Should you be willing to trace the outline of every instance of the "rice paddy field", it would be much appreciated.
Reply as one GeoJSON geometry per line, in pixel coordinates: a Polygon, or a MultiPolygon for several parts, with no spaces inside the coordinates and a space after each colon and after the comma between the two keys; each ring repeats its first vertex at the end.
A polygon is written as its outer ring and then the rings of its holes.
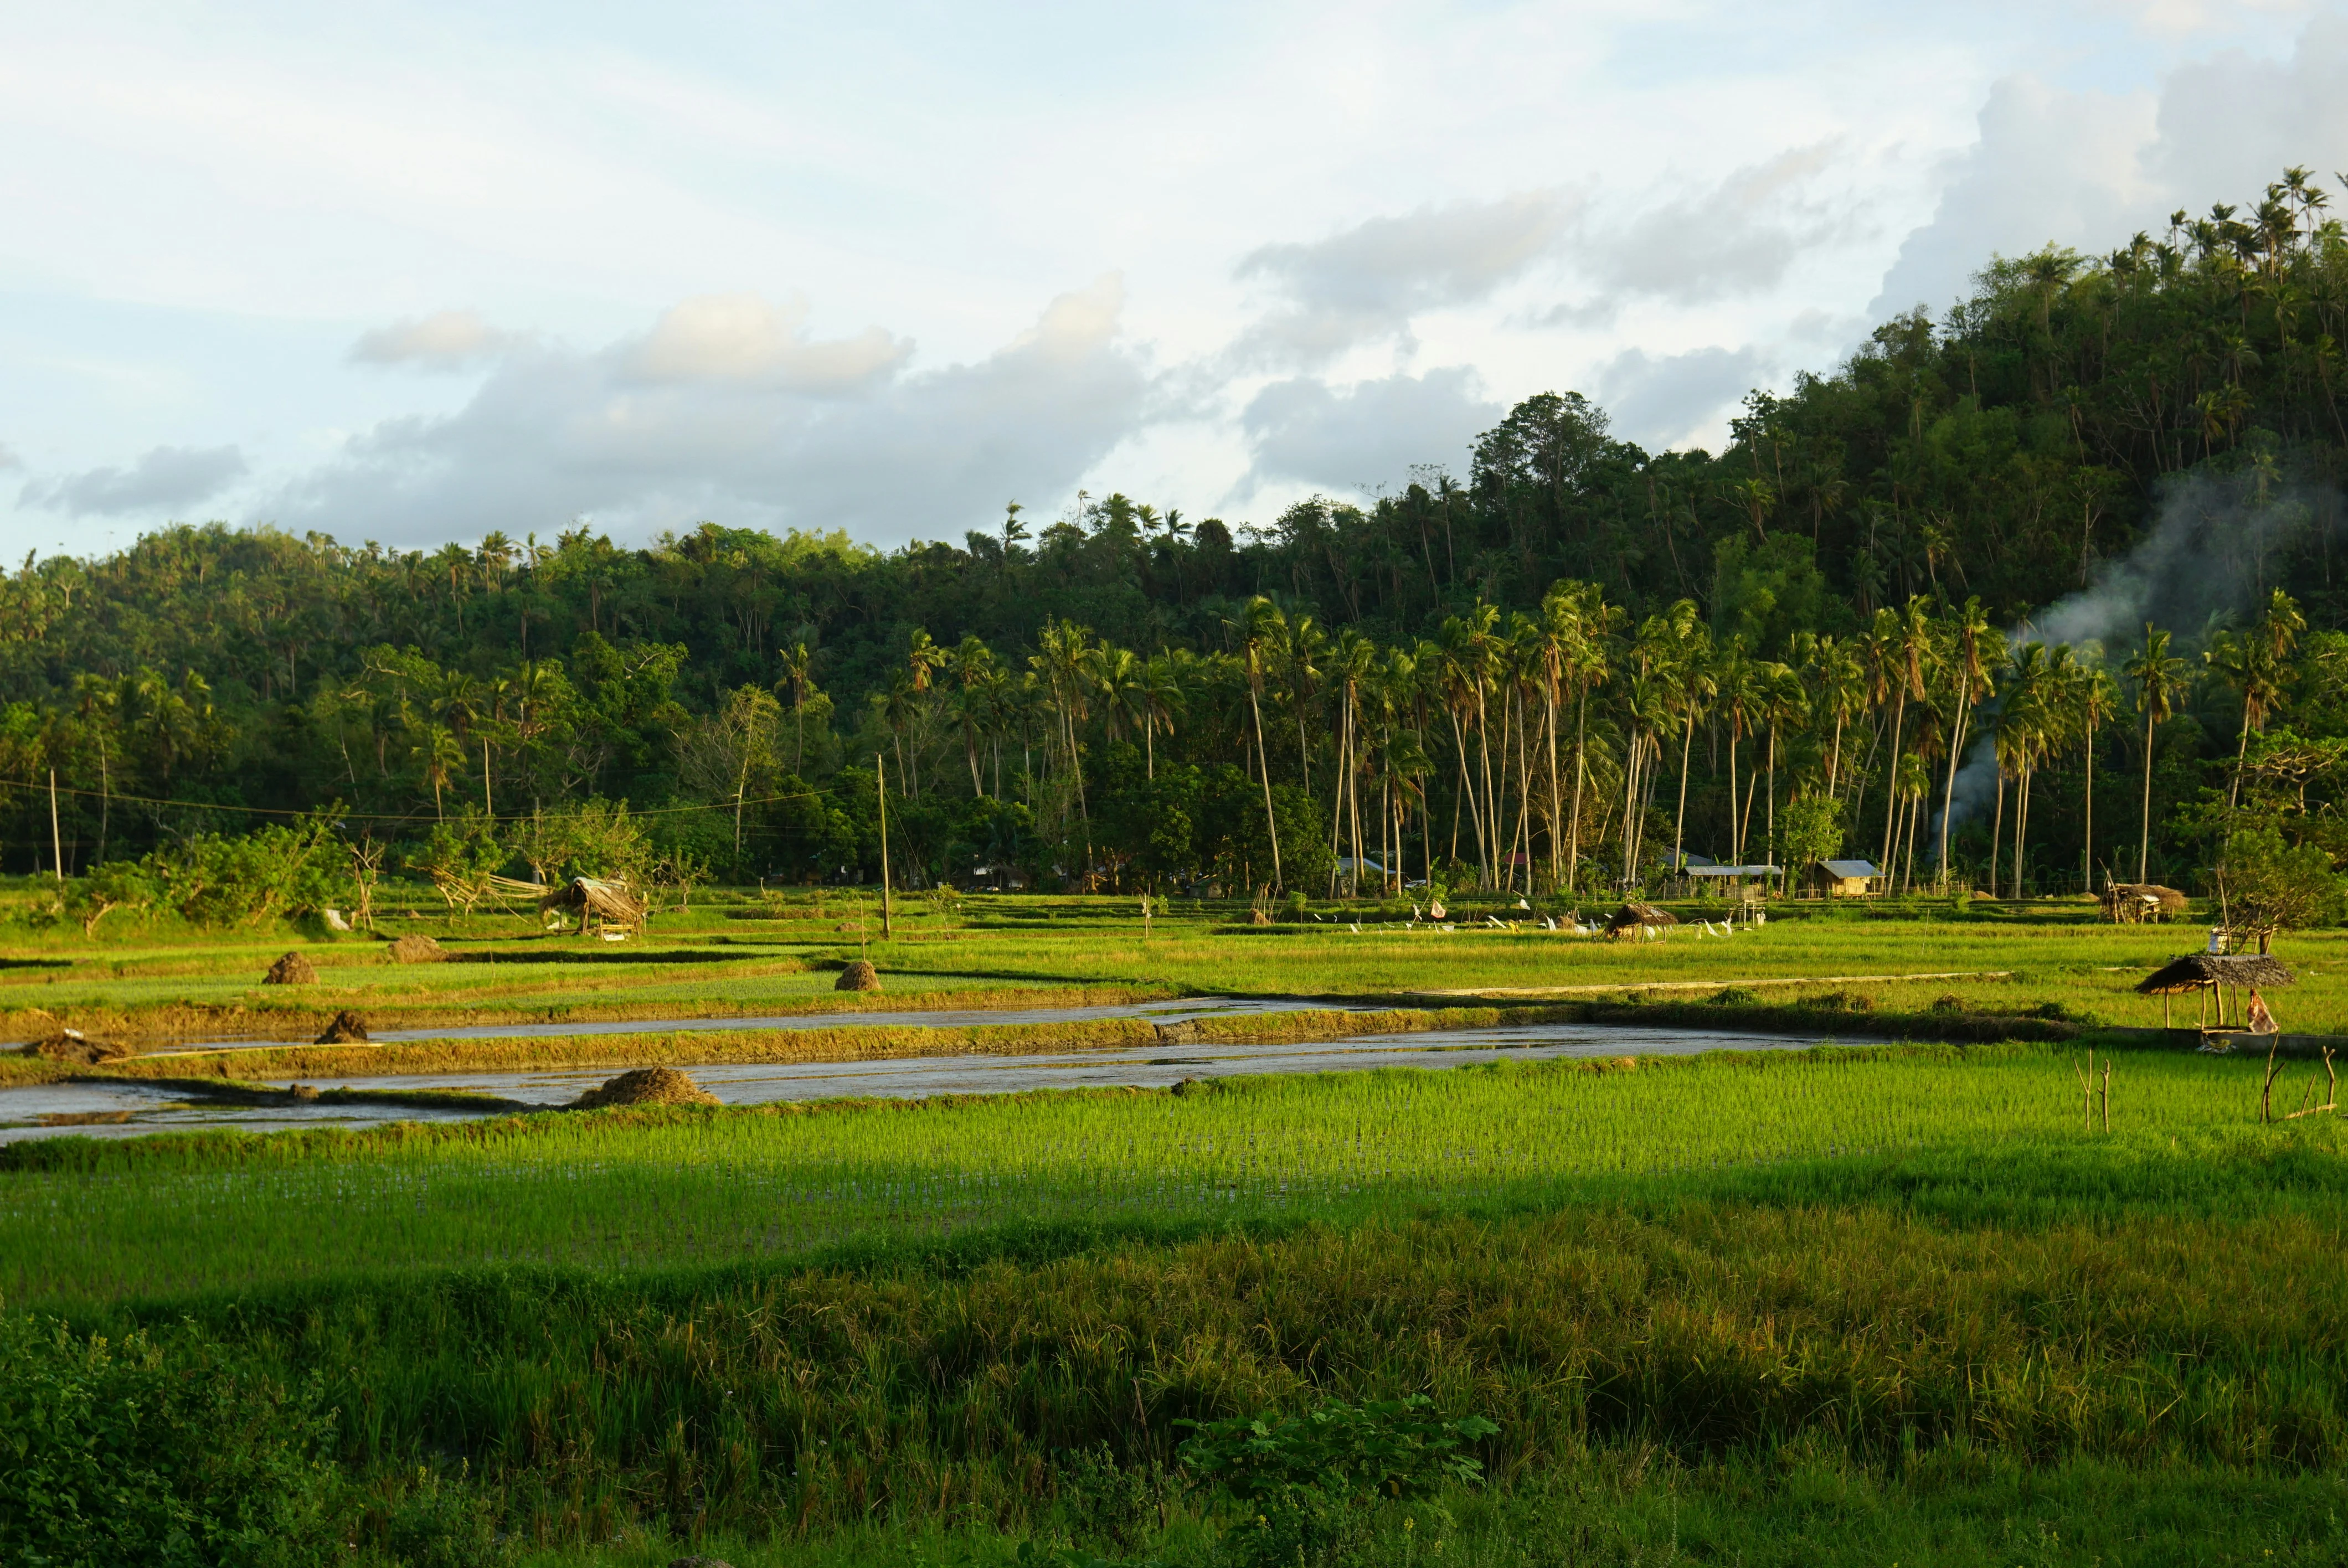
{"type": "MultiPolygon", "coordinates": [[[[644,1107],[338,1131],[51,1139],[0,1148],[0,1544],[23,1562],[181,1562],[657,1565],[695,1552],[735,1563],[1228,1564],[2335,1563],[2348,1560],[2348,1151],[2321,1061],[2285,1061],[2262,1122],[2260,1059],[2203,1055],[2101,1027],[2160,1021],[2127,987],[2199,931],[2094,927],[2071,911],[1836,911],[1717,936],[1609,945],[1529,930],[1241,926],[1244,911],[1178,908],[1151,921],[1102,901],[1004,899],[922,911],[893,942],[842,938],[839,898],[820,916],[744,894],[603,950],[478,922],[430,925],[459,961],[392,967],[365,940],[307,940],[323,979],[293,999],[251,982],[297,935],[75,944],[36,934],[0,950],[0,1018],[108,1024],[149,1042],[242,1019],[253,1037],[286,1039],[339,1006],[416,1020],[681,1017],[837,1008],[836,965],[870,951],[895,1009],[1183,995],[1318,998],[1401,1009],[1630,993],[1663,1030],[1694,1006],[1807,1028],[1826,998],[1903,1043],[1215,1080],[1163,1089],[723,1107],[644,1107]],[[1472,1446],[1481,1483],[1345,1503],[1283,1547],[1185,1465],[1183,1422],[1408,1396],[1495,1426],[1472,1446]],[[152,1472],[207,1500],[129,1552],[130,1481],[152,1472]],[[76,1474],[92,1501],[78,1545],[27,1547],[35,1514],[76,1474]],[[1909,1028],[1955,1010],[1979,1025],[1962,1041],[1909,1028]],[[148,1411],[134,1444],[109,1412],[148,1411]]],[[[2271,999],[2291,1030],[2348,1032],[2341,934],[2288,940],[2300,985],[2271,999]]],[[[860,1029],[850,1006],[791,1049],[911,1050],[936,1031],[860,1029]]],[[[383,1051],[558,1053],[550,1041],[426,1041],[383,1051]]]]}

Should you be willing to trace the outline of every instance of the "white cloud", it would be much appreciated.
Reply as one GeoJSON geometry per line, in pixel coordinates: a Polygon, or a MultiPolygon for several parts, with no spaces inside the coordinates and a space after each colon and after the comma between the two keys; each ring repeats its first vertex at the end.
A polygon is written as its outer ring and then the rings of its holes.
{"type": "Polygon", "coordinates": [[[200,503],[216,495],[247,473],[247,463],[239,449],[233,446],[205,449],[158,446],[127,466],[105,466],[24,487],[19,504],[80,516],[117,516],[128,514],[158,514],[200,503]]]}
{"type": "Polygon", "coordinates": [[[1528,192],[1483,202],[1459,201],[1366,220],[1320,241],[1263,245],[1241,260],[1237,276],[1271,283],[1282,301],[1241,338],[1239,354],[1242,361],[1314,364],[1356,344],[1406,332],[1412,317],[1428,311],[1479,302],[1552,250],[1571,224],[1579,200],[1560,192],[1528,192]]]}
{"type": "Polygon", "coordinates": [[[2338,89],[2348,75],[2348,18],[2334,15],[2310,22],[2288,55],[2268,58],[2232,49],[2172,69],[2156,89],[2118,95],[2063,89],[2025,75],[1997,82],[1979,117],[1978,140],[1953,161],[1933,220],[1908,235],[1871,310],[1877,320],[1921,303],[1939,310],[1969,292],[1970,280],[1993,255],[2024,255],[2051,242],[2097,254],[2119,247],[2137,230],[2159,235],[2176,209],[2198,214],[2213,202],[2251,203],[2288,164],[2313,164],[2322,176],[2348,159],[2348,99],[2338,89]]]}
{"type": "Polygon", "coordinates": [[[673,309],[652,331],[589,354],[542,346],[506,357],[466,405],[446,417],[388,420],[352,441],[339,457],[289,487],[273,516],[342,534],[410,543],[501,528],[511,533],[587,517],[643,529],[705,518],[816,528],[853,526],[862,537],[893,544],[910,537],[949,537],[991,519],[1005,497],[1058,494],[1148,417],[1153,382],[1138,354],[1120,343],[1123,284],[1111,275],[1054,301],[1034,325],[996,352],[971,363],[910,372],[893,338],[888,354],[805,341],[788,316],[736,303],[673,309]]]}
{"type": "Polygon", "coordinates": [[[1483,399],[1477,374],[1470,367],[1456,366],[1363,382],[1341,392],[1313,377],[1275,382],[1256,393],[1241,417],[1254,457],[1251,478],[1255,487],[1285,479],[1335,491],[1366,491],[1395,479],[1416,464],[1461,465],[1475,436],[1502,417],[1502,406],[1483,399]]]}
{"type": "Polygon", "coordinates": [[[1654,356],[1634,348],[1617,356],[1600,372],[1597,383],[1601,399],[1612,417],[1615,434],[1655,450],[1684,445],[1710,428],[1751,389],[1764,381],[1769,369],[1766,356],[1751,346],[1735,350],[1715,346],[1671,355],[1654,356]]]}
{"type": "Polygon", "coordinates": [[[633,353],[633,373],[651,382],[767,381],[810,392],[851,392],[889,377],[905,364],[914,345],[875,326],[850,339],[814,341],[806,330],[807,308],[800,301],[780,309],[755,293],[703,296],[683,302],[667,312],[633,353]]]}
{"type": "Polygon", "coordinates": [[[420,318],[405,320],[364,334],[353,344],[349,356],[354,362],[389,364],[414,364],[431,370],[457,370],[505,353],[527,341],[523,334],[502,332],[491,326],[479,313],[469,310],[447,310],[420,318]]]}
{"type": "Polygon", "coordinates": [[[1812,192],[1813,183],[1832,166],[1835,151],[1830,143],[1797,148],[1733,171],[1714,186],[1638,210],[1619,222],[1591,220],[1573,246],[1573,261],[1601,292],[1594,304],[1573,308],[1569,315],[1587,318],[1641,297],[1689,306],[1761,291],[1777,284],[1802,251],[1836,236],[1846,220],[1812,192]]]}
{"type": "Polygon", "coordinates": [[[0,471],[18,470],[24,466],[21,458],[5,443],[0,443],[0,471]]]}

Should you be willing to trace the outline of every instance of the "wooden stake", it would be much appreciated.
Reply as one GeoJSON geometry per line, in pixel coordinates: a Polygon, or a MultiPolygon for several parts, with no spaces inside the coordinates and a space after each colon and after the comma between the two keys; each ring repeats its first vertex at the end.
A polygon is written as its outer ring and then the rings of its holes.
{"type": "Polygon", "coordinates": [[[2107,1055],[2103,1065],[2102,1095],[2103,1131],[2107,1133],[2110,1130],[2109,1100],[2111,1071],[2111,1060],[2107,1055]]]}
{"type": "Polygon", "coordinates": [[[49,770],[48,782],[49,810],[52,823],[53,852],[53,869],[57,881],[61,885],[64,881],[62,866],[61,838],[59,834],[57,793],[56,773],[54,767],[49,770]]]}
{"type": "MultiPolygon", "coordinates": [[[[2083,1132],[2092,1132],[2093,1095],[2088,1071],[2084,1071],[2074,1063],[2075,1074],[2081,1083],[2083,1097],[2083,1132]]],[[[2092,1050],[2089,1055],[2090,1070],[2092,1067],[2092,1050]]]]}

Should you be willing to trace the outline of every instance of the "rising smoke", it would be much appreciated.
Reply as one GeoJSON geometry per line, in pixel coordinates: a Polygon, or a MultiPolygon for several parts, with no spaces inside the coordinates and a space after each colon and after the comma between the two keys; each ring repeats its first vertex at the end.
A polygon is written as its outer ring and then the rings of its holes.
{"type": "MultiPolygon", "coordinates": [[[[2302,595],[2310,585],[2294,579],[2312,559],[2328,584],[2332,548],[2343,524],[2342,497],[2334,487],[2284,482],[2271,466],[2256,464],[2243,473],[2230,476],[2182,475],[2163,487],[2152,527],[2126,556],[2105,564],[2089,587],[2068,596],[2007,632],[2010,646],[2034,641],[2074,647],[2084,662],[2106,662],[2116,670],[2140,644],[2147,622],[2174,633],[2178,653],[2198,653],[2213,631],[2252,610],[2273,588],[2302,595]]],[[[1991,808],[1996,780],[1993,743],[1984,729],[1956,776],[1952,826],[1991,808]]]]}

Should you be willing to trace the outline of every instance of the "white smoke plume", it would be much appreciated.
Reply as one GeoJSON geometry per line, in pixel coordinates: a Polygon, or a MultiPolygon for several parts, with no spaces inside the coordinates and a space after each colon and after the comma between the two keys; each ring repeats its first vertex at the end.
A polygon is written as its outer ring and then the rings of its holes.
{"type": "MultiPolygon", "coordinates": [[[[2244,473],[2221,477],[2188,473],[2164,487],[2152,526],[2126,556],[2104,564],[2088,587],[2064,598],[2007,633],[2010,647],[2031,641],[2074,647],[2083,661],[2117,667],[2141,645],[2147,622],[2174,634],[2178,652],[2197,652],[2219,627],[2254,610],[2275,587],[2302,597],[2310,588],[2328,587],[2343,517],[2342,495],[2334,488],[2288,483],[2270,466],[2256,462],[2244,473]],[[2319,576],[2313,583],[2292,579],[2293,569],[2303,569],[2309,546],[2316,548],[2319,576]]],[[[1997,784],[1993,743],[1983,732],[1957,774],[1951,815],[1952,826],[1990,809],[1997,784]]]]}

